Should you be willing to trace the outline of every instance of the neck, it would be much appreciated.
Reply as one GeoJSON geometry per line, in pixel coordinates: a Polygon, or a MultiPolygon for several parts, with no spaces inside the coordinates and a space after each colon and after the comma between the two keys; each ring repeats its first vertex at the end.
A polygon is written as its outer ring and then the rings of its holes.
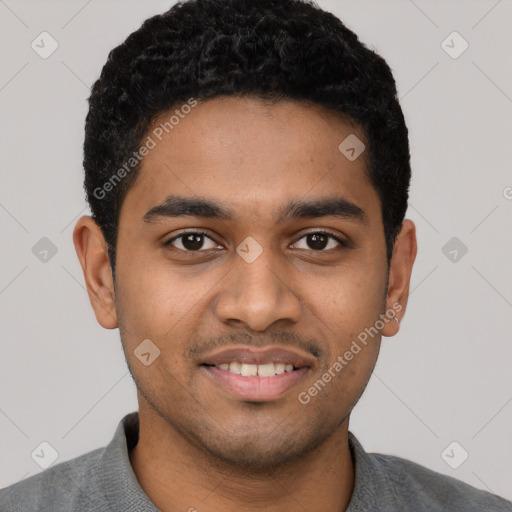
{"type": "Polygon", "coordinates": [[[271,512],[299,509],[315,512],[326,511],[344,512],[348,506],[354,485],[354,469],[348,443],[348,417],[324,443],[300,459],[279,467],[266,470],[254,470],[233,466],[217,459],[191,443],[167,423],[149,405],[139,402],[139,442],[130,453],[130,460],[140,485],[153,503],[163,512],[216,510],[233,511],[244,510],[251,503],[251,510],[271,512]]]}

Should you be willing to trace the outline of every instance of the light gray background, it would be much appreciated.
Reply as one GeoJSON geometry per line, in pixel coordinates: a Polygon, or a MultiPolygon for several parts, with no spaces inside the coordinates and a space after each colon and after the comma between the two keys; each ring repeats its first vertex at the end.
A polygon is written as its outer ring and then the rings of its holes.
{"type": "MultiPolygon", "coordinates": [[[[510,331],[512,312],[512,199],[511,151],[512,74],[510,63],[512,4],[507,0],[452,1],[400,0],[358,1],[324,0],[319,5],[335,13],[368,44],[384,56],[394,72],[410,133],[413,175],[409,215],[418,227],[419,252],[413,274],[410,303],[398,337],[384,338],[380,359],[366,392],[352,415],[351,427],[367,450],[399,455],[476,486],[512,499],[512,404],[510,331]],[[458,59],[452,59],[440,45],[453,30],[459,32],[470,46],[458,59]],[[440,455],[453,440],[469,452],[469,459],[453,470],[440,455]],[[454,235],[468,247],[468,253],[454,263],[443,254],[442,248],[454,235]]],[[[1,148],[0,222],[2,246],[0,272],[1,351],[0,363],[0,488],[41,471],[29,454],[45,440],[59,453],[56,464],[108,443],[121,416],[137,408],[135,388],[126,366],[117,330],[107,331],[96,324],[72,242],[73,223],[87,210],[82,189],[82,147],[86,100],[109,52],[149,16],[167,10],[172,1],[44,1],[0,0],[1,67],[0,72],[1,148]],[[43,31],[48,31],[60,44],[46,61],[33,51],[30,43],[43,31]],[[57,246],[58,253],[44,264],[32,252],[33,245],[46,236],[57,246]]]]}

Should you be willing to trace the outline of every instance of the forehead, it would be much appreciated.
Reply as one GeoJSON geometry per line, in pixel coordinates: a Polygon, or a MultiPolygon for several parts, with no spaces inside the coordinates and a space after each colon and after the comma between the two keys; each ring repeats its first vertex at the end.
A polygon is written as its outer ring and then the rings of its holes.
{"type": "Polygon", "coordinates": [[[192,108],[180,111],[179,106],[163,114],[154,122],[147,135],[154,143],[142,161],[138,177],[126,195],[121,214],[124,218],[136,215],[141,220],[148,210],[162,203],[170,195],[211,198],[217,203],[229,206],[234,215],[255,216],[267,215],[274,218],[291,199],[337,196],[357,205],[365,204],[368,215],[379,214],[378,197],[368,178],[367,160],[365,150],[357,159],[349,159],[342,151],[346,145],[344,141],[360,141],[363,148],[364,135],[354,124],[320,107],[289,101],[272,103],[253,98],[226,97],[209,100],[192,108]]]}

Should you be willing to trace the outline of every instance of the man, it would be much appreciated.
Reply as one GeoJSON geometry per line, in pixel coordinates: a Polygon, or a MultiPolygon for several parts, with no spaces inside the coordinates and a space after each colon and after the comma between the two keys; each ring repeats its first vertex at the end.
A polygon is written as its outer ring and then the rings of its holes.
{"type": "Polygon", "coordinates": [[[303,0],[190,0],[150,19],[112,51],[92,91],[84,144],[85,187],[92,214],[77,221],[73,237],[96,318],[105,329],[119,328],[127,363],[138,388],[139,411],[124,416],[110,445],[55,466],[0,492],[1,511],[284,511],[511,511],[512,503],[400,458],[368,454],[348,428],[350,413],[366,387],[378,355],[381,337],[396,335],[405,312],[416,249],[415,225],[405,217],[410,177],[408,134],[389,67],[383,59],[365,47],[336,17],[303,0]]]}

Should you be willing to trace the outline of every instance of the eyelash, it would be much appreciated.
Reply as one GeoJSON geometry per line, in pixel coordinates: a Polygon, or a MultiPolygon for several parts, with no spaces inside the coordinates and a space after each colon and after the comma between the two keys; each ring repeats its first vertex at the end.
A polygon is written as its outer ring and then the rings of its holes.
{"type": "MultiPolygon", "coordinates": [[[[217,243],[208,233],[200,231],[187,231],[180,234],[165,242],[163,245],[167,247],[168,246],[181,252],[196,253],[204,252],[209,251],[203,249],[195,251],[174,248],[171,244],[175,241],[187,235],[193,234],[198,235],[204,236],[217,243]]],[[[306,237],[310,235],[317,234],[325,235],[334,240],[340,244],[341,248],[347,248],[351,245],[347,242],[335,235],[327,231],[312,231],[301,236],[298,240],[301,240],[306,237]]],[[[326,250],[315,250],[311,249],[311,251],[319,253],[322,252],[330,252],[334,249],[326,250]]]]}

